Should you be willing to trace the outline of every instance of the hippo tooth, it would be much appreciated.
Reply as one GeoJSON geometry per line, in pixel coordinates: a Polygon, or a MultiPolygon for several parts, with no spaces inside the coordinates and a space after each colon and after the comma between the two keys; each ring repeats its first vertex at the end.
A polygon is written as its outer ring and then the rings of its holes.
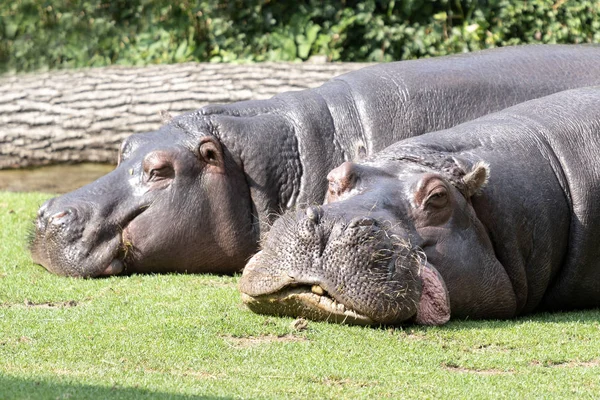
{"type": "Polygon", "coordinates": [[[323,288],[318,285],[314,285],[311,287],[311,291],[316,294],[321,296],[324,295],[325,292],[323,288]]]}

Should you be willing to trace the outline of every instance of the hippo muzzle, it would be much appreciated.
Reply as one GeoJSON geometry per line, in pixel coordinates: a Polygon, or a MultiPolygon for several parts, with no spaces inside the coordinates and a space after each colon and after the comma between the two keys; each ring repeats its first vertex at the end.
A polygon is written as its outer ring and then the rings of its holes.
{"type": "Polygon", "coordinates": [[[59,275],[79,277],[89,277],[120,274],[125,270],[124,258],[127,252],[122,240],[122,234],[128,223],[141,213],[143,209],[130,205],[129,210],[121,209],[117,210],[117,202],[122,197],[108,189],[116,186],[114,181],[118,172],[114,172],[104,177],[91,187],[85,187],[67,195],[51,199],[44,203],[38,211],[30,246],[34,262],[41,264],[49,271],[59,275]]]}
{"type": "Polygon", "coordinates": [[[363,325],[396,324],[416,318],[423,289],[421,275],[431,273],[422,252],[396,232],[397,228],[379,219],[368,217],[323,217],[321,207],[309,207],[306,211],[297,213],[294,219],[285,215],[275,223],[267,239],[263,244],[263,250],[252,258],[246,267],[239,284],[243,300],[250,309],[258,313],[307,317],[316,320],[325,320],[331,322],[363,325]],[[367,283],[370,290],[364,290],[367,283]]]}

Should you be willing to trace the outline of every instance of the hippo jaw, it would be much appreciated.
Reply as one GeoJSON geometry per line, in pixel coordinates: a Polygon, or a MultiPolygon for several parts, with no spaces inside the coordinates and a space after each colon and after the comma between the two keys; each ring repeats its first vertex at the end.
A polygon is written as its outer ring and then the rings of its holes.
{"type": "MultiPolygon", "coordinates": [[[[137,202],[120,208],[113,202],[104,207],[99,206],[99,201],[111,197],[99,191],[88,197],[82,196],[82,192],[76,191],[70,196],[63,196],[51,199],[42,205],[38,211],[29,245],[33,261],[41,265],[49,271],[57,275],[77,277],[91,277],[122,274],[126,269],[126,259],[130,247],[124,237],[127,229],[132,222],[148,209],[148,205],[141,205],[137,202]]],[[[114,171],[101,179],[99,185],[107,186],[106,183],[113,182],[120,171],[114,171]]]]}
{"type": "MultiPolygon", "coordinates": [[[[289,286],[272,293],[258,296],[252,296],[242,292],[241,297],[243,302],[253,311],[260,314],[272,314],[296,317],[301,316],[314,320],[353,325],[377,325],[383,323],[367,315],[359,313],[351,308],[347,308],[344,303],[338,301],[318,285],[302,285],[298,286],[289,286]]],[[[413,322],[422,325],[438,325],[446,323],[450,318],[450,306],[448,292],[443,280],[435,269],[430,266],[422,267],[419,274],[422,284],[420,298],[415,315],[411,318],[413,322]]],[[[393,321],[387,323],[401,323],[405,321],[393,321]]]]}
{"type": "Polygon", "coordinates": [[[274,225],[261,251],[252,258],[245,268],[239,285],[244,303],[256,313],[306,317],[310,319],[339,323],[363,325],[398,324],[411,319],[423,324],[444,324],[450,316],[448,296],[442,279],[426,262],[422,253],[405,241],[399,240],[387,224],[371,218],[354,218],[348,223],[342,219],[318,220],[316,208],[312,207],[307,210],[308,217],[294,223],[287,217],[282,217],[274,225]],[[361,290],[360,279],[368,280],[373,290],[367,293],[361,290]],[[432,284],[436,284],[438,289],[431,291],[432,284]],[[428,306],[433,300],[440,304],[428,306]]]}
{"type": "Polygon", "coordinates": [[[311,287],[307,286],[291,286],[270,294],[254,297],[244,293],[241,294],[243,302],[253,311],[260,314],[271,314],[293,316],[302,316],[314,320],[320,320],[338,323],[358,325],[373,325],[377,323],[374,320],[367,316],[346,308],[344,304],[331,297],[318,284],[311,287]]]}
{"type": "MultiPolygon", "coordinates": [[[[96,247],[93,255],[88,255],[88,249],[70,244],[64,245],[65,240],[53,230],[43,232],[36,228],[35,237],[30,244],[32,259],[35,263],[42,265],[50,272],[59,275],[77,277],[89,277],[107,275],[116,275],[122,273],[125,269],[120,238],[116,237],[96,247]]],[[[58,218],[54,218],[49,224],[64,224],[58,218]]]]}

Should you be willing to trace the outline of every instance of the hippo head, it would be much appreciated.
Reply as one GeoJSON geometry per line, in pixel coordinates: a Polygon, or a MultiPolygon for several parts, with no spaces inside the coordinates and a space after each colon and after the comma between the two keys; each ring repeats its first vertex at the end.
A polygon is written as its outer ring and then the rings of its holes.
{"type": "Polygon", "coordinates": [[[34,261],[42,265],[51,272],[62,275],[88,277],[121,273],[178,271],[183,272],[231,272],[239,269],[255,250],[258,236],[254,226],[252,203],[240,160],[230,152],[212,132],[207,119],[199,115],[193,115],[173,121],[154,132],[133,135],[123,142],[120,150],[118,166],[114,171],[94,182],[75,191],[48,201],[39,209],[30,247],[34,261]]]}
{"type": "Polygon", "coordinates": [[[347,162],[330,172],[328,194],[324,206],[315,206],[284,216],[277,220],[262,243],[262,250],[248,262],[239,284],[243,300],[251,310],[261,313],[307,317],[313,319],[358,324],[397,324],[405,321],[438,326],[448,321],[454,301],[447,279],[455,279],[449,271],[456,265],[466,269],[466,264],[478,263],[493,251],[484,229],[475,216],[469,199],[487,183],[488,167],[485,163],[471,163],[451,157],[444,157],[434,166],[409,158],[356,164],[347,162]]]}

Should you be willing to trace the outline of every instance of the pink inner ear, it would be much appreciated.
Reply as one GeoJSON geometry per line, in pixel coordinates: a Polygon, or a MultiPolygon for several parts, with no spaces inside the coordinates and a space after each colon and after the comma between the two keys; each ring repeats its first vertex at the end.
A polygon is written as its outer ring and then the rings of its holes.
{"type": "Polygon", "coordinates": [[[445,284],[442,278],[439,274],[437,270],[428,264],[422,268],[420,275],[422,283],[422,291],[415,320],[415,323],[423,325],[442,325],[449,321],[450,317],[450,305],[448,292],[445,284]]]}

